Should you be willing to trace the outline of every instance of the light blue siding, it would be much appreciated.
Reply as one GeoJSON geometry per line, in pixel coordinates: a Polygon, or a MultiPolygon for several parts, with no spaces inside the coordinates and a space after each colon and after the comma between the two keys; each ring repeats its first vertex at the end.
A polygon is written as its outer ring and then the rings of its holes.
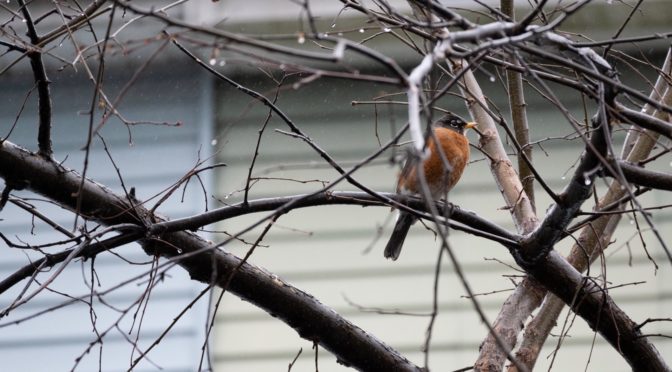
{"type": "MultiPolygon", "coordinates": [[[[3,371],[71,370],[77,357],[84,356],[77,371],[95,371],[101,363],[103,372],[125,370],[139,353],[127,339],[135,340],[141,317],[142,323],[138,345],[142,351],[150,346],[205,286],[190,280],[180,267],[172,267],[151,292],[149,305],[138,313],[133,332],[128,335],[137,307],[131,309],[120,323],[120,330],[113,329],[103,338],[101,358],[99,344],[85,352],[90,342],[96,340],[92,318],[98,332],[105,332],[122,314],[115,309],[125,309],[138,300],[147,287],[149,264],[132,265],[120,258],[137,263],[147,263],[152,260],[135,243],[100,255],[95,260],[95,268],[100,284],[96,283],[95,291],[102,292],[134,277],[139,278],[103,296],[103,303],[94,296],[92,307],[81,301],[73,301],[65,295],[82,297],[82,301],[88,301],[92,261],[74,260],[41,294],[0,320],[0,356],[3,371]],[[71,304],[14,325],[9,323],[67,303],[71,304]]],[[[125,98],[120,110],[128,120],[181,121],[180,127],[140,125],[127,128],[115,118],[111,118],[101,132],[128,189],[135,186],[137,198],[144,200],[167,189],[198,163],[199,152],[202,160],[209,155],[209,144],[203,144],[210,127],[210,83],[207,77],[193,69],[183,68],[181,74],[165,70],[166,75],[139,82],[125,98]]],[[[86,140],[88,117],[76,113],[87,110],[90,104],[91,84],[83,80],[72,81],[56,75],[52,87],[54,108],[53,127],[54,158],[81,173],[85,154],[82,148],[86,140]]],[[[208,297],[204,296],[173,328],[165,339],[148,354],[148,359],[166,371],[192,371],[197,367],[203,342],[208,297]]],[[[67,238],[11,203],[0,214],[0,231],[13,241],[35,244],[61,240],[67,238]]],[[[99,139],[93,139],[86,175],[118,193],[123,192],[119,178],[99,139]]],[[[160,213],[174,218],[194,214],[203,209],[205,199],[200,186],[191,180],[182,202],[180,189],[157,209],[160,213]]],[[[0,134],[4,137],[9,129],[31,79],[16,80],[0,93],[0,134]]],[[[32,149],[36,149],[36,102],[32,96],[9,140],[32,149]]],[[[42,255],[36,252],[10,248],[0,242],[0,277],[4,277],[42,255]]],[[[11,194],[30,199],[48,217],[68,230],[73,228],[74,215],[28,192],[16,191],[11,194]]],[[[9,305],[25,286],[25,280],[0,297],[0,308],[9,305]]],[[[109,91],[114,92],[127,76],[109,77],[109,91]]],[[[135,370],[140,371],[158,370],[155,365],[143,360],[135,370]]],[[[38,275],[37,279],[42,283],[55,273],[56,268],[38,275]]],[[[73,244],[44,248],[43,252],[54,253],[73,244]]],[[[27,293],[34,291],[39,286],[33,283],[27,293]]],[[[205,182],[209,182],[209,175],[204,175],[205,182]]],[[[148,206],[158,202],[156,197],[148,206]]]]}

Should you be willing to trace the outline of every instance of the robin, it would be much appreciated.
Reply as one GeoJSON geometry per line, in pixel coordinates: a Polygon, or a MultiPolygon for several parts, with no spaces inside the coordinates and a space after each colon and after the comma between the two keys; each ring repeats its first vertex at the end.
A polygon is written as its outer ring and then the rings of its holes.
{"type": "MultiPolygon", "coordinates": [[[[467,129],[477,126],[474,122],[467,122],[455,114],[447,114],[432,125],[434,135],[429,137],[427,147],[429,155],[423,162],[424,175],[431,194],[432,198],[439,199],[454,187],[460,178],[468,161],[470,152],[469,142],[465,134],[467,129]],[[450,167],[446,167],[441,152],[437,147],[434,138],[438,141],[450,167]]],[[[386,258],[397,259],[400,253],[405,239],[412,224],[416,222],[417,218],[408,212],[400,211],[391,236],[385,248],[384,254],[386,258]]],[[[415,160],[408,158],[398,178],[396,193],[409,194],[419,194],[421,186],[415,160]]]]}

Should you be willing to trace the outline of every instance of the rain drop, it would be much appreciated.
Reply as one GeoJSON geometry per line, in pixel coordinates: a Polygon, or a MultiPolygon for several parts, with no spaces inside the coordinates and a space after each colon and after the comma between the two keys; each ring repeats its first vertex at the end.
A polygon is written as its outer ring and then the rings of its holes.
{"type": "Polygon", "coordinates": [[[491,81],[489,82],[495,82],[496,80],[494,76],[490,76],[489,80],[491,81]]]}
{"type": "Polygon", "coordinates": [[[211,144],[212,146],[216,146],[218,142],[218,140],[216,139],[212,139],[211,144]]]}
{"type": "Polygon", "coordinates": [[[300,44],[304,44],[305,42],[305,37],[303,33],[299,34],[299,35],[297,39],[297,42],[300,44]]]}
{"type": "Polygon", "coordinates": [[[382,30],[387,33],[392,31],[391,30],[391,29],[387,27],[386,27],[382,30]]]}
{"type": "Polygon", "coordinates": [[[591,185],[592,181],[588,178],[585,178],[584,181],[585,185],[587,186],[591,185]]]}
{"type": "Polygon", "coordinates": [[[562,176],[561,179],[561,180],[565,180],[566,178],[566,176],[562,176]]]}
{"type": "Polygon", "coordinates": [[[362,28],[360,28],[359,31],[360,33],[364,33],[366,31],[362,28]]]}
{"type": "Polygon", "coordinates": [[[336,23],[333,23],[331,26],[331,28],[335,28],[336,27],[336,23]]]}
{"type": "Polygon", "coordinates": [[[224,66],[226,63],[227,62],[223,59],[219,62],[219,66],[224,66]]]}
{"type": "Polygon", "coordinates": [[[211,58],[209,61],[209,64],[214,66],[216,64],[216,60],[215,58],[211,58]]]}

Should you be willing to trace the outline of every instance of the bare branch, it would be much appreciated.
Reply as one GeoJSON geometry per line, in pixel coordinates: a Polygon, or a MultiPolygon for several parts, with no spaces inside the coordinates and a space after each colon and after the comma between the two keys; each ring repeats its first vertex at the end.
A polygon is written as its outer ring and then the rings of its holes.
{"type": "MultiPolygon", "coordinates": [[[[301,337],[318,342],[337,356],[342,363],[364,370],[379,368],[387,370],[420,371],[419,367],[415,366],[389,347],[346,320],[311,296],[283,281],[273,274],[249,264],[242,264],[240,259],[228,253],[213,248],[212,244],[191,233],[182,231],[162,234],[159,238],[145,239],[141,243],[148,253],[155,254],[174,260],[187,271],[193,280],[221,285],[231,276],[229,291],[274,315],[295,329],[301,337]]],[[[74,211],[77,207],[76,191],[81,193],[81,215],[107,225],[126,223],[141,225],[159,217],[144,215],[149,212],[143,207],[132,207],[122,199],[103,186],[88,180],[83,181],[83,187],[79,188],[82,179],[73,171],[34,155],[6,141],[0,147],[0,178],[31,180],[30,189],[44,195],[74,211]],[[20,162],[23,167],[14,167],[20,162]],[[137,215],[129,211],[138,211],[137,215]]]]}
{"type": "Polygon", "coordinates": [[[625,161],[618,161],[618,165],[624,173],[626,180],[634,184],[645,187],[662,190],[672,191],[672,175],[666,173],[648,170],[625,161]]]}
{"type": "Polygon", "coordinates": [[[672,125],[668,122],[647,114],[635,111],[619,105],[617,113],[625,117],[629,121],[636,125],[649,130],[650,131],[655,132],[668,138],[668,139],[672,139],[672,125]]]}
{"type": "MultiPolygon", "coordinates": [[[[577,242],[572,248],[568,260],[577,270],[582,272],[587,269],[589,265],[607,246],[621,218],[621,214],[605,215],[597,218],[583,229],[577,242]]],[[[528,367],[533,368],[543,344],[552,329],[559,314],[564,306],[563,302],[555,296],[549,294],[543,306],[528,327],[517,355],[528,367]]],[[[635,163],[647,157],[653,148],[658,137],[656,133],[629,130],[621,157],[627,159],[626,161],[635,163]]],[[[672,64],[672,49],[669,49],[663,68],[653,90],[650,95],[650,99],[661,100],[669,105],[672,95],[668,87],[668,77],[672,64]]],[[[612,182],[606,195],[600,200],[596,210],[619,206],[615,204],[624,198],[625,192],[619,182],[612,182]]],[[[643,109],[646,114],[653,111],[650,106],[643,109]]],[[[664,115],[660,111],[656,115],[664,115]]]]}
{"type": "MultiPolygon", "coordinates": [[[[38,140],[39,153],[46,158],[50,158],[53,152],[51,144],[52,107],[50,90],[49,86],[50,82],[47,75],[42,56],[42,53],[36,50],[32,50],[27,53],[32,67],[34,79],[36,83],[38,92],[39,119],[38,140]]],[[[18,2],[21,8],[28,30],[28,35],[32,44],[37,45],[41,39],[38,35],[30,12],[26,5],[24,0],[19,0],[18,2]]]]}
{"type": "Polygon", "coordinates": [[[547,288],[562,299],[565,303],[570,304],[571,309],[587,321],[591,328],[597,330],[626,360],[635,371],[669,371],[669,367],[665,363],[662,357],[646,337],[643,337],[636,324],[616,305],[608,294],[589,278],[584,277],[561,256],[555,251],[551,251],[547,257],[529,269],[531,274],[536,278],[547,288]]]}
{"type": "MultiPolygon", "coordinates": [[[[506,73],[509,101],[509,106],[516,139],[517,143],[523,148],[522,153],[518,157],[518,170],[519,176],[526,194],[530,200],[533,209],[536,213],[534,193],[534,176],[532,172],[530,163],[532,162],[532,148],[529,144],[529,127],[527,119],[526,104],[523,88],[522,74],[507,68],[506,73]]],[[[502,12],[509,17],[510,21],[515,21],[515,17],[512,0],[501,0],[501,6],[502,12]]],[[[543,8],[543,2],[536,6],[532,12],[522,21],[519,24],[521,29],[526,28],[529,23],[536,17],[537,12],[543,8]]],[[[520,65],[513,54],[508,62],[518,66],[520,65]]]]}

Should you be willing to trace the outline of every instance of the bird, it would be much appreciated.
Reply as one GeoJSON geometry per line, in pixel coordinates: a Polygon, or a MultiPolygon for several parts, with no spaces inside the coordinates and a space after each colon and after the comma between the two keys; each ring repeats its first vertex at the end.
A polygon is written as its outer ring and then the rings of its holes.
{"type": "MultiPolygon", "coordinates": [[[[476,127],[476,122],[467,122],[456,114],[448,113],[432,124],[433,136],[429,136],[427,146],[428,156],[422,161],[425,179],[433,199],[439,199],[454,187],[459,180],[469,160],[470,148],[466,133],[468,129],[476,127]],[[441,152],[434,139],[439,143],[443,153],[450,167],[446,167],[441,152]]],[[[399,256],[405,239],[412,224],[417,221],[417,217],[403,210],[399,212],[393,231],[384,251],[384,256],[389,259],[396,260],[399,256]]],[[[420,194],[421,186],[416,166],[419,162],[412,158],[408,158],[398,177],[396,191],[400,194],[420,194]]]]}

